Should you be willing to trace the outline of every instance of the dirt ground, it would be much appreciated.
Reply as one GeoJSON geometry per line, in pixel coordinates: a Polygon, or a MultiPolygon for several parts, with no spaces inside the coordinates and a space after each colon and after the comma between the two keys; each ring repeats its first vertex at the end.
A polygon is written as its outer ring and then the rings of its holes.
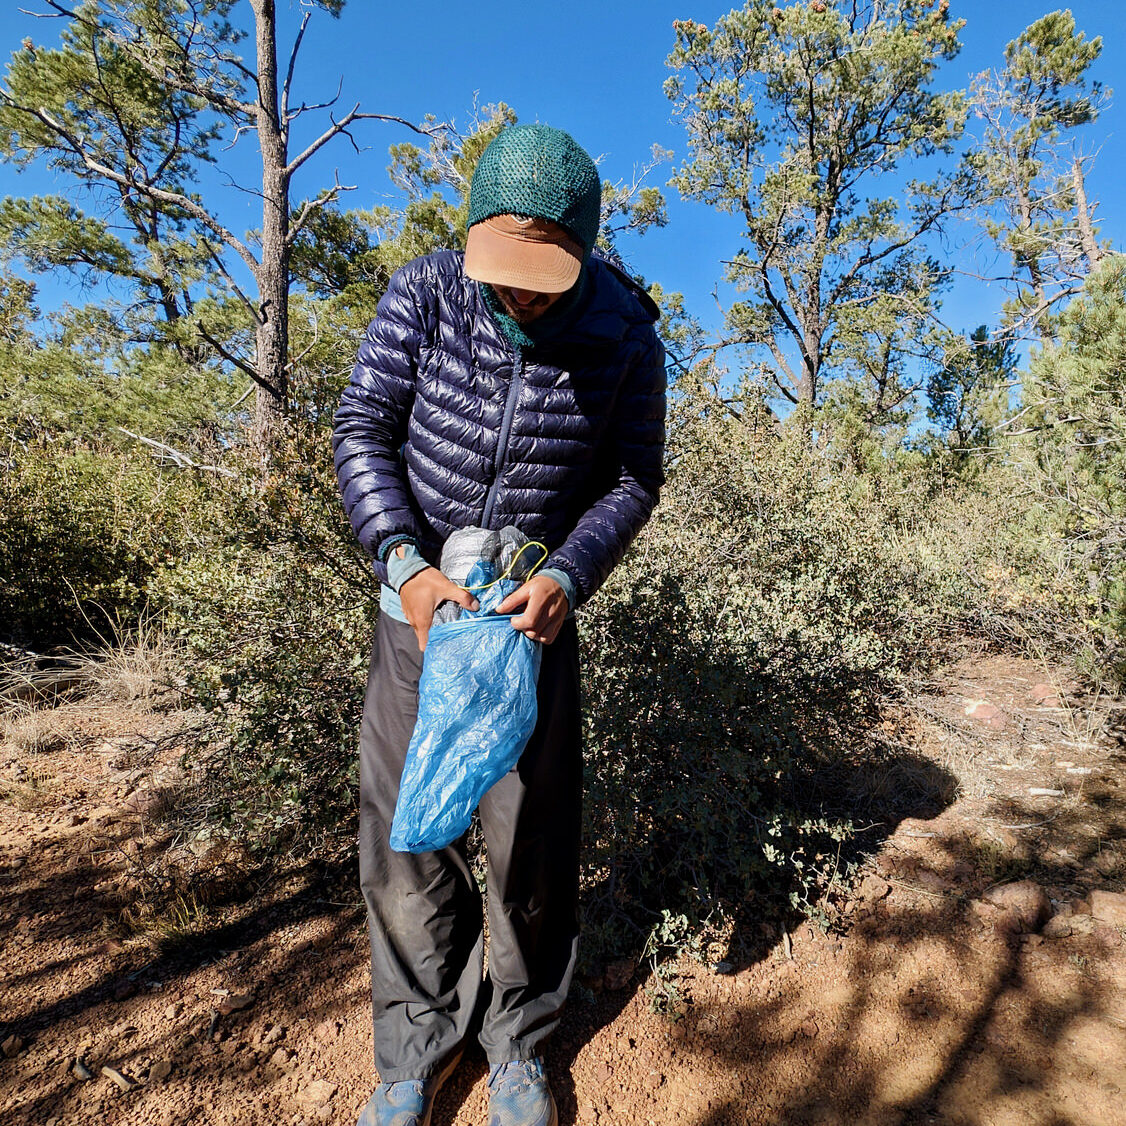
{"type": "MultiPolygon", "coordinates": [[[[1034,662],[987,656],[963,660],[908,704],[900,744],[957,778],[957,797],[937,816],[890,825],[854,881],[827,901],[822,917],[773,936],[753,959],[683,961],[657,979],[647,965],[582,981],[547,1055],[563,1125],[700,1126],[727,1124],[1057,1126],[1126,1126],[1126,745],[1120,701],[1090,697],[1034,662]]],[[[155,709],[78,701],[6,720],[0,757],[0,1121],[9,1126],[333,1123],[352,1126],[372,1087],[365,934],[354,881],[327,893],[325,883],[278,877],[238,892],[226,908],[188,895],[146,902],[147,873],[182,874],[204,865],[222,885],[223,859],[209,843],[170,839],[159,815],[177,781],[182,717],[155,709]]],[[[471,1053],[440,1096],[434,1126],[486,1122],[485,1062],[471,1053]]]]}

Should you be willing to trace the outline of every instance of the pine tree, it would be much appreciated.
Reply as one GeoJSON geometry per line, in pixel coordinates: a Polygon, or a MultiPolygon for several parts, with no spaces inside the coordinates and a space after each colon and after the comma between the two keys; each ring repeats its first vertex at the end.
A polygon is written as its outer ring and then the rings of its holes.
{"type": "Polygon", "coordinates": [[[944,271],[925,254],[925,241],[972,198],[975,177],[969,165],[922,181],[902,177],[903,164],[950,153],[962,134],[967,112],[963,96],[931,89],[936,68],[957,53],[960,23],[949,20],[946,1],[900,0],[830,4],[817,0],[778,7],[764,0],[751,0],[709,28],[689,20],[674,22],[677,40],[667,64],[676,72],[665,88],[687,131],[689,155],[672,181],[681,193],[743,219],[743,244],[727,261],[727,279],[746,295],[727,308],[724,344],[749,346],[767,361],[761,367],[784,399],[810,407],[822,403],[831,376],[874,377],[887,403],[899,397],[905,362],[932,323],[944,271]],[[885,186],[897,171],[901,176],[892,195],[885,186]]]}
{"type": "Polygon", "coordinates": [[[169,323],[192,313],[191,287],[205,267],[220,272],[253,328],[254,347],[249,355],[227,346],[200,318],[192,317],[198,336],[257,385],[255,432],[264,450],[277,417],[287,408],[292,361],[289,346],[290,264],[295,240],[312,217],[347,189],[337,181],[293,209],[291,199],[294,175],[357,121],[374,118],[411,123],[354,108],[338,116],[300,152],[293,153],[292,126],[306,114],[333,104],[298,104],[293,87],[296,62],[313,7],[338,16],[343,0],[316,0],[307,7],[285,64],[279,48],[275,0],[249,0],[255,61],[249,65],[236,49],[243,35],[232,23],[233,0],[81,0],[71,8],[56,0],[45,0],[50,12],[64,20],[61,46],[49,50],[28,42],[12,57],[6,86],[0,89],[0,151],[20,162],[44,160],[88,188],[110,186],[131,227],[129,245],[112,233],[104,220],[91,220],[61,199],[9,202],[3,230],[10,249],[32,264],[83,267],[130,278],[159,302],[169,323]],[[262,225],[253,238],[239,238],[191,186],[199,164],[216,160],[213,144],[221,136],[232,139],[254,132],[260,152],[262,225]],[[71,228],[70,249],[50,250],[52,232],[71,228]],[[236,276],[242,271],[252,277],[253,289],[245,293],[236,276]]]}

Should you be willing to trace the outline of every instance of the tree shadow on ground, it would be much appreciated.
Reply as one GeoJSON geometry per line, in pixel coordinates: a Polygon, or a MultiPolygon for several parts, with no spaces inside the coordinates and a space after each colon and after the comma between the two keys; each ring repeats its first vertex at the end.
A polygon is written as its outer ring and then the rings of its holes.
{"type": "Polygon", "coordinates": [[[1110,1126],[1121,1121],[1121,1095],[1126,1086],[1126,951],[1121,930],[1084,914],[1091,891],[1122,892],[1126,886],[1126,813],[1121,780],[1126,754],[1104,750],[1100,771],[1077,798],[1046,812],[1043,802],[1007,795],[985,801],[972,820],[939,818],[886,853],[889,896],[865,907],[844,944],[814,933],[795,947],[793,961],[776,961],[746,987],[725,997],[719,986],[687,1018],[680,1039],[691,1068],[744,1070],[752,1060],[755,1083],[718,1096],[686,1117],[700,1126],[790,1126],[973,1124],[988,1121],[1067,1126],[1110,1126]],[[982,902],[989,889],[1018,879],[1045,890],[1062,913],[1041,935],[1039,925],[982,902]]]}

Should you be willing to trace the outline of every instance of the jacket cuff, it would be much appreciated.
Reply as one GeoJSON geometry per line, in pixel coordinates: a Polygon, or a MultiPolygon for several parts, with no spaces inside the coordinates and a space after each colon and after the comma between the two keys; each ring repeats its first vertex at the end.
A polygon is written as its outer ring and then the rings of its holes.
{"type": "Polygon", "coordinates": [[[401,544],[407,544],[417,547],[417,543],[414,536],[407,534],[394,534],[389,536],[381,542],[375,552],[375,557],[378,562],[389,563],[393,550],[401,544]]]}
{"type": "Polygon", "coordinates": [[[574,581],[570,575],[558,568],[550,567],[538,570],[537,575],[550,577],[561,587],[568,600],[569,610],[573,610],[575,606],[577,593],[574,581]]]}
{"type": "Polygon", "coordinates": [[[430,566],[418,550],[412,540],[401,540],[400,544],[406,543],[402,558],[395,550],[387,559],[388,584],[397,594],[405,582],[416,574],[430,566]]]}

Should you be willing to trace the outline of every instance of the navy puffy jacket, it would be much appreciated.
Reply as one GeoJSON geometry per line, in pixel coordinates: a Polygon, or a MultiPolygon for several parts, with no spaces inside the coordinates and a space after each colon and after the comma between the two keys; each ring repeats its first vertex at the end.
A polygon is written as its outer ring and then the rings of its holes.
{"type": "Polygon", "coordinates": [[[376,576],[386,582],[385,553],[393,543],[410,536],[430,563],[437,563],[443,541],[458,528],[516,526],[551,550],[547,564],[572,576],[581,603],[600,586],[652,512],[661,487],[665,405],[664,352],[654,329],[657,307],[625,274],[603,259],[590,260],[586,286],[568,329],[555,341],[522,354],[506,339],[490,313],[477,284],[464,276],[460,252],[444,251],[413,261],[395,273],[360,346],[357,362],[334,419],[333,449],[344,505],[357,537],[373,558],[376,576]]]}

